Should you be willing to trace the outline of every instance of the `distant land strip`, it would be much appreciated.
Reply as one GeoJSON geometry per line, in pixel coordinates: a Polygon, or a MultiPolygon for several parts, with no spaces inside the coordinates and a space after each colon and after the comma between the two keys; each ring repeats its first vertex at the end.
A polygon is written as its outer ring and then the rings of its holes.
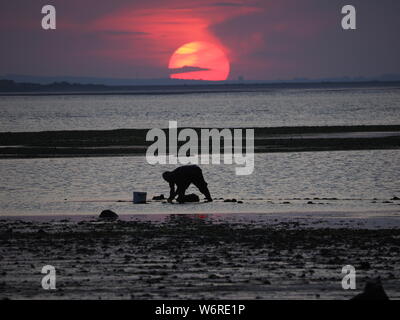
{"type": "MultiPolygon", "coordinates": [[[[84,130],[28,132],[0,132],[0,159],[13,158],[38,158],[71,157],[119,156],[144,155],[147,149],[153,142],[146,142],[146,134],[149,129],[118,129],[116,130],[84,130]]],[[[255,130],[255,153],[292,152],[356,150],[371,150],[400,149],[400,125],[370,125],[368,126],[332,126],[310,127],[266,127],[246,128],[255,130]]],[[[192,128],[199,132],[202,128],[192,128]]],[[[168,129],[164,130],[168,135],[168,129]]],[[[179,127],[178,131],[184,129],[179,127]]],[[[243,132],[243,137],[247,136],[243,132]]],[[[177,145],[186,143],[182,142],[177,145]]]]}
{"type": "Polygon", "coordinates": [[[320,89],[343,90],[372,87],[377,88],[393,88],[400,89],[400,81],[370,81],[348,82],[325,81],[307,82],[271,82],[267,83],[263,82],[239,83],[219,82],[215,83],[211,82],[198,82],[194,81],[189,83],[156,85],[117,85],[87,84],[63,82],[56,82],[47,84],[31,83],[18,83],[11,80],[0,80],[0,96],[26,96],[69,95],[143,95],[150,94],[154,95],[177,94],[211,93],[252,92],[260,92],[272,90],[289,89],[320,89]]]}

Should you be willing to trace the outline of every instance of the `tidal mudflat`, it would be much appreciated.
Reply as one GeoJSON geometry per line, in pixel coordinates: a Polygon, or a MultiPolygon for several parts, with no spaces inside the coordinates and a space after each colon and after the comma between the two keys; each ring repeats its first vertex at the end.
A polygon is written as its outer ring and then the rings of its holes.
{"type": "Polygon", "coordinates": [[[119,220],[112,222],[106,222],[95,219],[80,220],[34,221],[7,219],[0,220],[0,294],[2,299],[232,299],[348,299],[362,291],[366,278],[380,276],[387,295],[392,299],[399,299],[400,275],[400,227],[371,229],[345,223],[334,228],[317,226],[301,221],[273,221],[269,223],[240,223],[210,220],[200,215],[170,215],[167,219],[160,221],[119,220]],[[342,290],[342,267],[349,264],[357,269],[357,290],[342,290]],[[53,265],[56,269],[56,290],[43,290],[41,284],[42,277],[41,270],[44,265],[53,265]]]}

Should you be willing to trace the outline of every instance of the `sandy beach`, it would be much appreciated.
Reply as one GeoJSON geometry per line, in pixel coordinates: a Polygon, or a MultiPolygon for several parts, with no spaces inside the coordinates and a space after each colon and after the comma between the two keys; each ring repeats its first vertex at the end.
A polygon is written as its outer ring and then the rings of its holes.
{"type": "Polygon", "coordinates": [[[200,215],[171,215],[155,221],[126,216],[115,222],[103,222],[94,217],[33,220],[16,218],[0,219],[1,299],[349,299],[362,291],[367,277],[380,276],[386,292],[391,299],[399,299],[400,271],[397,267],[400,261],[400,226],[371,228],[358,221],[335,221],[336,225],[327,219],[285,219],[274,218],[267,222],[233,222],[226,219],[200,215]],[[46,291],[41,288],[41,268],[45,265],[54,265],[57,273],[57,289],[46,291]],[[342,290],[342,266],[353,265],[357,272],[357,290],[342,290]]]}

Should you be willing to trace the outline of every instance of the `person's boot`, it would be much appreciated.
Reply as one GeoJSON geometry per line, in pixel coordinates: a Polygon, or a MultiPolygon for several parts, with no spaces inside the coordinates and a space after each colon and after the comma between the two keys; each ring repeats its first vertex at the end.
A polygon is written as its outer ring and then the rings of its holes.
{"type": "Polygon", "coordinates": [[[212,202],[213,200],[208,190],[207,189],[204,193],[205,197],[206,195],[206,199],[208,202],[212,202]]]}

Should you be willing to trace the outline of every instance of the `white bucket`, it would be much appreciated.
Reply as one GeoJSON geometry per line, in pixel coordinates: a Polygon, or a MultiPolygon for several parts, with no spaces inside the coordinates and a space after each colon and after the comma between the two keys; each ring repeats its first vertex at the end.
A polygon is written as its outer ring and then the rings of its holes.
{"type": "Polygon", "coordinates": [[[147,192],[133,192],[133,203],[137,204],[141,204],[146,203],[147,192]]]}

